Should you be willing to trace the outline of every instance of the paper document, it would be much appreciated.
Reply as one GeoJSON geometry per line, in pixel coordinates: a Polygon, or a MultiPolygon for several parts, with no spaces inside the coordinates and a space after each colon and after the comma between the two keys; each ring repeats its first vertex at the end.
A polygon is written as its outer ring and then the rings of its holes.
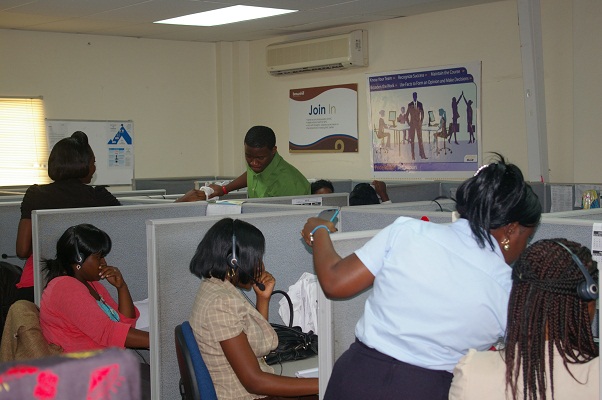
{"type": "Polygon", "coordinates": [[[136,329],[147,331],[149,330],[149,302],[148,298],[143,300],[133,302],[135,307],[139,310],[140,314],[139,318],[136,322],[136,329]]]}
{"type": "Polygon", "coordinates": [[[242,214],[242,205],[245,201],[224,200],[220,200],[215,202],[209,202],[207,206],[206,215],[208,216],[217,215],[242,214]]]}
{"type": "Polygon", "coordinates": [[[296,371],[295,376],[298,378],[319,378],[318,367],[315,368],[308,369],[304,370],[296,371]]]}

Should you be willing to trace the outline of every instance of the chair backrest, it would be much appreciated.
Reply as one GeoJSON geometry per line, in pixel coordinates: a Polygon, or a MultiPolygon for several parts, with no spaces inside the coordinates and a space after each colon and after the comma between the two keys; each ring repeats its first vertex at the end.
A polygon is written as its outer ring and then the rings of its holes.
{"type": "Polygon", "coordinates": [[[41,330],[39,318],[39,310],[35,304],[29,301],[23,300],[18,300],[10,306],[2,335],[2,340],[0,344],[0,361],[4,362],[33,359],[58,354],[62,352],[62,348],[54,344],[49,344],[44,337],[41,330]]]}
{"type": "Polygon", "coordinates": [[[175,331],[175,339],[176,351],[181,378],[181,391],[183,386],[184,393],[182,393],[183,399],[189,400],[217,400],[217,396],[215,390],[210,374],[203,360],[191,327],[188,321],[185,321],[181,324],[176,326],[175,331]]]}

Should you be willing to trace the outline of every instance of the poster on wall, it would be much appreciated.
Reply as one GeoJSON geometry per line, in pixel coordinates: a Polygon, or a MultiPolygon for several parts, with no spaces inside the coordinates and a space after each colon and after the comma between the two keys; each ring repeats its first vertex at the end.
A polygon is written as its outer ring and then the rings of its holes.
{"type": "Polygon", "coordinates": [[[481,162],[480,112],[481,62],[473,62],[467,64],[443,66],[420,69],[396,71],[367,75],[369,118],[372,146],[371,157],[374,178],[409,178],[413,179],[430,178],[463,179],[472,176],[481,162]]]}
{"type": "Polygon", "coordinates": [[[134,174],[134,145],[133,141],[134,129],[133,121],[129,120],[120,121],[116,120],[111,121],[101,120],[64,120],[46,119],[46,123],[49,151],[60,140],[70,136],[76,131],[82,131],[87,134],[90,146],[95,154],[96,164],[96,170],[91,183],[95,185],[131,185],[134,174]]]}
{"type": "Polygon", "coordinates": [[[290,153],[299,152],[358,152],[357,95],[357,84],[343,84],[341,85],[295,89],[289,91],[289,128],[290,132],[289,149],[290,153]]]}

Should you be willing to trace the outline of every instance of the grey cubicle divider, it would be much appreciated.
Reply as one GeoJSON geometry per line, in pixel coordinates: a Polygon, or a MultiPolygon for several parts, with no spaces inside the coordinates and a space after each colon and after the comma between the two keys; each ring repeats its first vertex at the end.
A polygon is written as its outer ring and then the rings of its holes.
{"type": "MultiPolygon", "coordinates": [[[[321,289],[318,290],[318,303],[319,373],[320,398],[324,397],[328,381],[335,361],[349,346],[355,339],[355,325],[363,313],[364,303],[371,292],[371,288],[350,299],[339,301],[327,299],[321,289]],[[346,318],[335,318],[340,315],[346,315],[346,318]]],[[[369,230],[371,231],[347,232],[338,233],[331,236],[335,250],[342,257],[348,256],[361,247],[380,230],[369,230]]]]}
{"type": "Polygon", "coordinates": [[[167,190],[163,189],[159,189],[137,190],[126,190],[112,191],[110,187],[106,189],[108,189],[116,198],[129,197],[142,196],[140,197],[156,196],[165,195],[167,190]]]}
{"type": "Polygon", "coordinates": [[[21,202],[24,195],[22,194],[15,194],[13,195],[4,195],[0,196],[0,202],[21,202]]]}
{"type": "Polygon", "coordinates": [[[132,186],[135,190],[146,189],[165,189],[168,194],[186,193],[190,190],[195,188],[195,181],[209,182],[222,181],[235,179],[232,177],[200,176],[194,177],[185,177],[163,178],[136,178],[132,180],[132,186]]]}
{"type": "MultiPolygon", "coordinates": [[[[178,388],[179,374],[174,345],[174,327],[189,318],[200,280],[189,272],[189,263],[200,241],[209,228],[224,216],[206,216],[208,217],[153,220],[147,221],[148,252],[150,329],[151,337],[151,371],[152,393],[154,399],[175,400],[180,398],[178,388]]],[[[285,291],[305,272],[314,273],[312,256],[300,236],[300,231],[308,218],[316,215],[316,208],[305,207],[297,210],[265,213],[242,214],[236,217],[245,220],[259,228],[266,238],[266,253],[264,258],[266,267],[276,278],[276,288],[285,291]]],[[[275,298],[270,304],[270,321],[282,323],[277,311],[279,298],[275,298]]],[[[254,299],[252,291],[248,294],[254,299]]]]}
{"type": "Polygon", "coordinates": [[[568,211],[550,213],[543,216],[545,217],[556,218],[565,218],[585,220],[594,221],[602,221],[602,208],[595,208],[593,209],[583,209],[568,211]]]}
{"type": "Polygon", "coordinates": [[[0,201],[0,254],[6,254],[7,258],[6,261],[22,267],[24,265],[24,261],[16,258],[16,241],[18,225],[21,215],[20,209],[21,201],[3,202],[0,201]]]}
{"type": "MultiPolygon", "coordinates": [[[[195,202],[175,203],[171,202],[167,204],[126,205],[118,207],[101,207],[34,211],[32,215],[32,232],[34,256],[35,301],[39,304],[44,276],[41,272],[40,260],[46,258],[54,258],[56,243],[61,235],[68,227],[82,223],[90,223],[107,232],[113,241],[113,248],[107,259],[108,263],[120,267],[127,282],[134,300],[141,300],[149,297],[146,279],[147,273],[145,221],[149,219],[176,218],[207,215],[208,202],[195,202]]],[[[304,210],[303,206],[263,204],[245,204],[242,208],[242,213],[279,212],[282,213],[288,210],[304,210]]],[[[317,215],[320,208],[310,207],[307,212],[317,215]]],[[[108,289],[115,295],[114,289],[107,284],[108,289]]],[[[297,235],[303,225],[296,229],[297,235]]]]}
{"type": "Polygon", "coordinates": [[[334,188],[334,192],[337,193],[347,192],[348,193],[352,190],[353,186],[352,183],[354,182],[350,179],[331,179],[330,181],[332,184],[334,188]]]}
{"type": "Polygon", "coordinates": [[[253,203],[283,204],[294,204],[292,202],[304,200],[311,203],[313,201],[317,203],[321,201],[321,206],[330,206],[341,207],[349,205],[348,199],[349,195],[348,193],[330,193],[332,194],[312,195],[288,196],[261,198],[250,198],[245,200],[246,202],[253,203]]]}
{"type": "Polygon", "coordinates": [[[531,241],[532,243],[541,239],[564,238],[577,242],[591,249],[592,243],[592,234],[593,224],[599,221],[565,218],[558,218],[554,217],[554,214],[544,214],[540,224],[535,233],[531,241]]]}
{"type": "MultiPolygon", "coordinates": [[[[440,195],[440,183],[436,181],[396,181],[392,182],[386,181],[387,188],[387,192],[391,201],[395,203],[430,200],[434,199],[440,195]]],[[[353,188],[357,184],[363,182],[369,183],[372,181],[352,181],[353,188]]]]}
{"type": "Polygon", "coordinates": [[[149,197],[122,197],[118,198],[119,202],[123,205],[130,205],[151,204],[163,204],[174,203],[176,200],[168,198],[163,198],[159,196],[155,197],[147,198],[149,197]]]}
{"type": "Polygon", "coordinates": [[[401,209],[383,209],[371,207],[359,206],[341,208],[339,219],[340,226],[339,228],[341,232],[350,232],[374,229],[381,229],[392,223],[400,216],[406,216],[418,219],[426,216],[431,222],[440,223],[452,222],[451,212],[424,211],[420,211],[401,209]]]}
{"type": "Polygon", "coordinates": [[[456,207],[456,203],[452,200],[448,199],[438,199],[436,200],[430,200],[410,202],[380,204],[361,206],[361,207],[382,209],[385,210],[400,209],[420,211],[428,211],[439,212],[437,211],[448,212],[455,211],[456,207]]]}
{"type": "MultiPolygon", "coordinates": [[[[37,210],[32,213],[32,233],[34,257],[34,271],[35,301],[39,304],[45,275],[41,271],[41,259],[55,258],[56,252],[56,243],[65,230],[71,226],[84,223],[88,223],[94,225],[108,233],[112,240],[112,251],[107,257],[108,264],[118,266],[122,272],[135,301],[142,300],[148,297],[146,247],[146,239],[145,220],[152,218],[168,218],[205,215],[207,202],[196,202],[194,203],[178,203],[147,205],[140,205],[49,210],[37,210]]],[[[110,284],[105,284],[115,297],[117,293],[110,284]]]]}

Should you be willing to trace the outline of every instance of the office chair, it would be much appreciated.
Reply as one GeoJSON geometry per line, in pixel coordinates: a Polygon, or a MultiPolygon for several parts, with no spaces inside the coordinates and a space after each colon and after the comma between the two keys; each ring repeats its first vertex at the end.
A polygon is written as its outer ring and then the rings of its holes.
{"type": "Polygon", "coordinates": [[[217,400],[217,396],[215,390],[210,374],[203,360],[191,327],[188,321],[184,321],[183,323],[175,327],[175,342],[177,358],[181,377],[179,385],[182,400],[217,400]]]}

